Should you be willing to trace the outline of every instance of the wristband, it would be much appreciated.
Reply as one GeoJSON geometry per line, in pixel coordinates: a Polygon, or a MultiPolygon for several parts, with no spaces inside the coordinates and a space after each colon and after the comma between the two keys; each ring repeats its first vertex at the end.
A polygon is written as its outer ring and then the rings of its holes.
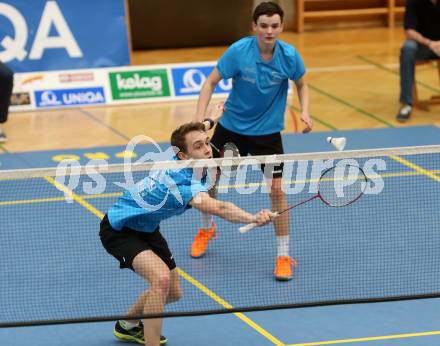
{"type": "Polygon", "coordinates": [[[209,128],[208,130],[212,129],[214,127],[215,123],[212,119],[208,118],[205,118],[203,121],[203,122],[208,121],[209,123],[209,128]]]}

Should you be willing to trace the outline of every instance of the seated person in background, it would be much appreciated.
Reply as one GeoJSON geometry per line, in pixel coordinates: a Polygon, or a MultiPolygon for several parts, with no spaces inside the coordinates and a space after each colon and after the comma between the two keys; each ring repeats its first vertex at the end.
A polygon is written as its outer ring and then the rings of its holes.
{"type": "Polygon", "coordinates": [[[13,72],[4,64],[0,60],[0,143],[5,142],[7,139],[6,135],[1,125],[7,121],[10,102],[13,86],[13,72]]]}
{"type": "Polygon", "coordinates": [[[407,0],[404,21],[404,27],[407,40],[401,49],[400,62],[400,70],[401,86],[400,97],[401,107],[396,117],[397,121],[404,122],[408,120],[412,111],[414,78],[415,64],[417,60],[427,60],[440,58],[440,0],[407,0]]]}

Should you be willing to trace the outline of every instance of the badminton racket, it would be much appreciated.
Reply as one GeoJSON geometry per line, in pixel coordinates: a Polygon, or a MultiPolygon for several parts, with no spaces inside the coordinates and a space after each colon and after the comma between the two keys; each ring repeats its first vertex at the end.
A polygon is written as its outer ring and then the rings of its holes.
{"type": "MultiPolygon", "coordinates": [[[[357,166],[348,164],[350,165],[336,165],[324,171],[320,177],[318,183],[318,190],[317,194],[309,198],[278,212],[274,212],[274,218],[297,207],[315,199],[319,199],[328,206],[335,207],[341,207],[349,205],[360,199],[364,193],[368,180],[363,170],[357,166]]],[[[239,233],[245,233],[258,226],[256,223],[251,223],[239,228],[239,233]]]]}

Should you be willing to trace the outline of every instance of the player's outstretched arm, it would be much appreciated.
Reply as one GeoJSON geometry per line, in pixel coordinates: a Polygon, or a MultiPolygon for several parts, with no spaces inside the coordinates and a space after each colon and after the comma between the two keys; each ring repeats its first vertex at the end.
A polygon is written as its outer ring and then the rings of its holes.
{"type": "Polygon", "coordinates": [[[301,120],[305,125],[306,126],[303,131],[303,133],[307,133],[311,131],[313,127],[313,124],[311,119],[309,115],[309,90],[304,78],[300,78],[300,79],[293,82],[295,83],[297,90],[298,96],[301,106],[301,120]]]}
{"type": "Polygon", "coordinates": [[[203,212],[215,215],[235,223],[256,223],[259,227],[269,222],[275,214],[266,209],[262,209],[261,211],[254,215],[247,212],[230,202],[222,201],[212,198],[206,192],[201,192],[194,197],[190,203],[191,206],[203,212]]]}
{"type": "Polygon", "coordinates": [[[215,88],[222,78],[216,67],[214,69],[205,81],[202,86],[198,99],[196,115],[194,120],[200,122],[206,117],[206,112],[208,105],[210,101],[215,88]]]}

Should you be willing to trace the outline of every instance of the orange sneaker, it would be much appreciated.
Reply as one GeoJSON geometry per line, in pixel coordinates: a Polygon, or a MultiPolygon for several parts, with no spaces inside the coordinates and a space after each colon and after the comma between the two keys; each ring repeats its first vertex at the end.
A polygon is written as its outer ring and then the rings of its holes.
{"type": "Polygon", "coordinates": [[[278,256],[276,260],[276,264],[274,272],[274,277],[275,275],[276,280],[283,281],[287,281],[292,279],[293,274],[292,270],[292,266],[297,267],[298,265],[296,260],[291,258],[288,256],[278,256]]]}
{"type": "Polygon", "coordinates": [[[206,229],[200,228],[192,244],[191,251],[191,256],[195,258],[201,257],[205,252],[209,241],[214,235],[216,232],[216,225],[214,222],[212,226],[210,229],[206,229]]]}

